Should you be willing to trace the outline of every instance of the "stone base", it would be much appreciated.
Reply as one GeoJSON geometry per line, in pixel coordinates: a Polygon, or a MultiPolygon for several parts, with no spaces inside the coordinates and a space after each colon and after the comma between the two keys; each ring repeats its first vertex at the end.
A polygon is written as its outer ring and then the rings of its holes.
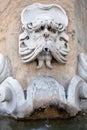
{"type": "MultiPolygon", "coordinates": [[[[55,106],[49,106],[49,107],[44,109],[40,108],[39,109],[34,111],[29,117],[28,115],[22,119],[25,120],[23,119],[32,120],[45,119],[57,119],[55,118],[64,119],[71,117],[70,116],[65,110],[61,109],[59,109],[55,106]]],[[[23,120],[21,119],[23,118],[19,119],[19,120],[23,120]]],[[[17,119],[18,119],[18,118],[17,117],[17,119]]]]}

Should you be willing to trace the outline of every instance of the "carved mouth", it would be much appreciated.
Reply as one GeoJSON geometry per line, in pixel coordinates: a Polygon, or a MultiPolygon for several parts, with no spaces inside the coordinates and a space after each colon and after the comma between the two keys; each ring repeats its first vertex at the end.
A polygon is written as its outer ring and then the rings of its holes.
{"type": "Polygon", "coordinates": [[[46,52],[49,52],[50,51],[49,48],[44,48],[45,53],[46,52]]]}
{"type": "Polygon", "coordinates": [[[50,54],[50,49],[46,47],[44,48],[43,48],[42,52],[45,54],[50,54]]]}

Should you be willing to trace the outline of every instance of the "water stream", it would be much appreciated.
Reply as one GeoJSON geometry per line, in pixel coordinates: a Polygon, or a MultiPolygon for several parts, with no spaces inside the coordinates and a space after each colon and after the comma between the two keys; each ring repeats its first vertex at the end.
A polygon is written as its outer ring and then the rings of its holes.
{"type": "Polygon", "coordinates": [[[1,116],[0,121],[0,130],[87,130],[87,117],[79,118],[70,119],[66,120],[45,120],[29,121],[30,120],[26,121],[17,121],[13,119],[3,118],[1,116]]]}

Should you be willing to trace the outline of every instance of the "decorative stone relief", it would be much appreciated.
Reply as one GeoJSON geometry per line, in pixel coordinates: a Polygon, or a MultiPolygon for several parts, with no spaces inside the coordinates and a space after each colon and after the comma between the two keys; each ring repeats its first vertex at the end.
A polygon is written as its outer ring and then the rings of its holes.
{"type": "Polygon", "coordinates": [[[71,117],[76,115],[80,110],[81,112],[80,103],[81,99],[87,99],[87,84],[78,76],[73,77],[73,78],[71,81],[69,87],[68,85],[68,90],[69,91],[65,92],[64,87],[60,84],[59,84],[57,80],[52,77],[44,76],[42,76],[37,78],[28,86],[27,90],[26,97],[25,99],[24,94],[22,87],[17,80],[16,81],[13,77],[9,77],[3,81],[4,82],[0,84],[0,114],[5,115],[9,114],[10,115],[15,118],[23,118],[30,115],[34,112],[35,109],[44,108],[44,109],[50,106],[51,105],[55,106],[60,109],[61,108],[65,110],[71,117]],[[67,94],[67,99],[66,97],[67,94]]]}
{"type": "Polygon", "coordinates": [[[75,116],[77,112],[78,114],[78,111],[81,111],[80,105],[81,103],[81,99],[87,99],[87,83],[82,79],[78,76],[77,75],[73,77],[70,82],[67,93],[67,104],[71,107],[67,107],[67,111],[69,112],[71,116],[75,116]]]}
{"type": "Polygon", "coordinates": [[[77,67],[78,71],[79,72],[77,72],[79,76],[85,80],[87,83],[87,57],[84,53],[80,53],[78,57],[78,69],[77,67]]]}
{"type": "Polygon", "coordinates": [[[38,67],[38,69],[42,67],[43,63],[45,62],[47,67],[51,69],[52,68],[51,61],[53,57],[59,62],[65,64],[67,61],[68,60],[64,57],[68,55],[69,51],[69,46],[68,44],[69,38],[65,31],[68,24],[68,18],[65,11],[62,7],[55,4],[50,4],[46,5],[42,4],[34,4],[27,7],[22,11],[21,16],[21,20],[22,24],[23,32],[19,37],[19,53],[21,56],[22,62],[25,63],[30,62],[36,59],[37,59],[38,63],[37,69],[38,67]]]}
{"type": "Polygon", "coordinates": [[[10,77],[12,73],[11,72],[11,67],[9,59],[5,57],[0,53],[0,83],[4,81],[9,75],[10,77]]]}
{"type": "Polygon", "coordinates": [[[53,104],[54,105],[61,107],[63,107],[64,104],[66,104],[65,92],[63,86],[60,85],[54,78],[45,76],[42,76],[33,81],[28,87],[27,92],[26,99],[24,98],[24,94],[21,85],[18,83],[19,82],[11,77],[8,77],[0,86],[0,97],[1,107],[1,111],[7,113],[16,118],[22,118],[26,116],[26,115],[30,115],[35,109],[44,108],[48,107],[48,106],[53,104]]]}
{"type": "MultiPolygon", "coordinates": [[[[76,73],[80,76],[75,75],[71,80],[69,85],[67,89],[67,91],[66,92],[64,88],[55,78],[48,76],[41,76],[35,79],[32,83],[28,85],[25,96],[22,87],[18,81],[12,77],[11,72],[11,68],[9,60],[1,54],[0,55],[0,114],[5,115],[10,115],[15,118],[23,118],[27,116],[28,115],[30,116],[36,109],[43,108],[45,109],[51,105],[55,106],[60,109],[61,108],[65,110],[70,116],[75,116],[78,112],[82,110],[82,107],[80,107],[81,100],[83,99],[87,99],[87,66],[87,56],[85,56],[82,52],[79,56],[78,63],[78,73],[76,73]]],[[[33,4],[33,5],[26,7],[22,12],[21,16],[21,20],[23,27],[23,32],[19,37],[19,53],[21,57],[23,63],[32,62],[33,60],[37,60],[38,64],[37,68],[40,69],[45,61],[46,67],[47,67],[51,69],[52,67],[51,63],[52,59],[53,58],[59,62],[65,64],[67,61],[66,56],[68,55],[69,51],[69,46],[68,44],[69,38],[65,31],[68,25],[68,18],[64,9],[60,6],[53,4],[47,5],[37,4],[33,4]]]]}
{"type": "Polygon", "coordinates": [[[18,81],[16,80],[12,77],[8,77],[7,80],[6,78],[2,84],[0,84],[0,98],[1,106],[0,104],[1,113],[5,113],[6,115],[6,113],[12,115],[14,118],[16,115],[16,111],[19,107],[20,105],[24,103],[25,100],[24,97],[23,89],[22,88],[18,81]]]}

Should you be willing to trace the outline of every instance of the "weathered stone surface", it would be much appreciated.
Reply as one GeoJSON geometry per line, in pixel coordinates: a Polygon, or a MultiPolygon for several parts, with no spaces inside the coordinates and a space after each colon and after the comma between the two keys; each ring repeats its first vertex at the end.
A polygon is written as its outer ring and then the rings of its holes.
{"type": "Polygon", "coordinates": [[[52,64],[51,62],[53,58],[58,62],[64,65],[65,64],[67,63],[67,58],[65,57],[69,54],[69,50],[70,52],[68,41],[69,43],[69,38],[65,31],[68,25],[68,18],[64,9],[60,6],[56,4],[42,4],[38,3],[38,4],[35,3],[23,9],[22,13],[21,14],[21,19],[23,32],[20,34],[19,39],[19,54],[21,55],[21,59],[23,63],[28,63],[33,61],[37,59],[38,63],[37,69],[41,69],[42,68],[44,63],[45,63],[46,67],[50,69],[53,69],[52,64]]]}
{"type": "Polygon", "coordinates": [[[21,20],[20,18],[21,12],[24,8],[25,7],[35,2],[38,2],[35,0],[31,1],[27,0],[23,1],[19,0],[14,1],[14,0],[9,1],[5,0],[3,1],[5,2],[1,2],[0,7],[1,11],[0,16],[0,52],[10,58],[13,70],[13,74],[16,79],[21,83],[24,89],[26,89],[28,84],[34,79],[39,76],[43,75],[47,75],[55,77],[60,83],[66,87],[70,79],[75,75],[76,69],[76,62],[77,64],[76,57],[76,45],[74,41],[74,0],[66,2],[68,1],[66,0],[50,0],[52,1],[47,0],[37,1],[40,3],[49,4],[50,2],[56,4],[58,4],[64,8],[69,18],[69,24],[67,32],[69,35],[70,39],[69,43],[70,47],[70,52],[68,56],[67,55],[68,62],[66,65],[62,65],[57,63],[53,59],[52,63],[53,65],[53,69],[51,70],[47,69],[44,65],[43,68],[44,69],[38,70],[36,68],[36,62],[28,63],[30,64],[25,64],[21,63],[20,57],[18,54],[18,37],[21,32],[22,32],[21,25],[21,20]],[[7,4],[4,4],[5,3],[7,4]]]}
{"type": "Polygon", "coordinates": [[[86,99],[87,97],[86,92],[87,94],[87,85],[85,81],[79,77],[80,76],[75,75],[70,82],[70,83],[68,87],[67,96],[67,104],[71,107],[67,107],[68,114],[69,112],[71,116],[77,115],[75,114],[79,112],[77,111],[81,111],[80,105],[81,103],[81,99],[86,99]]]}
{"type": "Polygon", "coordinates": [[[87,57],[84,53],[80,53],[78,57],[78,63],[77,70],[77,74],[87,82],[87,57]]]}
{"type": "Polygon", "coordinates": [[[0,84],[8,77],[12,75],[11,65],[9,59],[5,57],[1,54],[0,55],[0,84]]]}
{"type": "Polygon", "coordinates": [[[76,26],[75,24],[76,30],[76,38],[79,46],[81,46],[80,50],[83,50],[81,49],[85,50],[86,53],[87,51],[87,0],[75,0],[75,22],[76,26]]]}
{"type": "MultiPolygon", "coordinates": [[[[82,98],[87,98],[86,94],[87,88],[87,84],[81,79],[77,77],[71,78],[76,74],[77,60],[77,55],[81,52],[83,52],[87,50],[87,43],[86,45],[87,37],[86,38],[87,30],[87,20],[86,16],[87,12],[86,8],[87,4],[86,0],[80,1],[82,0],[75,0],[77,1],[71,0],[72,1],[62,0],[50,0],[52,1],[46,0],[38,0],[40,1],[34,0],[31,1],[27,0],[23,1],[19,0],[13,1],[15,0],[4,0],[2,1],[0,0],[0,53],[1,53],[8,57],[5,61],[7,62],[4,62],[3,56],[0,56],[0,71],[1,73],[5,72],[4,77],[0,74],[0,84],[3,80],[7,80],[1,84],[0,87],[1,92],[0,101],[2,102],[6,100],[8,102],[2,103],[0,103],[0,111],[6,112],[14,115],[11,116],[17,116],[22,117],[26,115],[29,110],[27,104],[25,103],[29,100],[25,100],[24,94],[22,89],[21,86],[26,90],[28,86],[27,96],[26,94],[27,99],[31,98],[30,97],[30,82],[34,80],[36,77],[45,75],[48,76],[52,76],[58,80],[65,88],[68,92],[66,91],[62,91],[66,93],[65,94],[64,96],[65,100],[63,98],[63,100],[65,104],[65,108],[64,108],[68,113],[73,115],[77,113],[78,111],[83,109],[87,110],[87,101],[82,98]],[[25,7],[38,2],[38,3],[47,4],[57,4],[63,7],[65,10],[69,19],[69,25],[67,31],[67,35],[68,33],[70,41],[69,39],[70,52],[68,56],[67,55],[68,62],[66,65],[56,64],[58,63],[54,60],[52,61],[53,69],[51,70],[47,69],[45,65],[44,64],[42,70],[37,70],[36,67],[36,61],[30,63],[25,64],[21,63],[20,57],[18,53],[18,42],[19,34],[22,33],[21,22],[21,13],[22,11],[25,7]],[[17,80],[17,81],[12,78],[5,79],[11,75],[9,68],[9,67],[8,58],[9,58],[11,62],[12,65],[13,75],[17,80]],[[6,65],[6,69],[4,66],[4,71],[2,71],[4,65],[6,65]],[[77,2],[75,3],[76,5],[74,10],[74,2],[77,2]],[[68,85],[71,79],[70,86],[68,85]],[[11,91],[13,95],[13,100],[12,98],[11,91]],[[21,85],[17,82],[20,81],[21,85]],[[68,95],[66,99],[65,95],[68,95]],[[19,116],[18,114],[13,111],[18,112],[19,116]],[[66,101],[69,106],[65,103],[66,101]],[[76,38],[75,40],[75,36],[76,34],[76,38]],[[67,90],[66,88],[67,86],[68,88],[67,90]],[[75,13],[75,18],[74,16],[75,13]],[[15,95],[14,93],[15,90],[15,95]]],[[[38,94],[38,91],[36,91],[37,94],[34,96],[38,99],[34,100],[35,110],[31,115],[27,115],[27,117],[25,118],[31,119],[48,118],[48,117],[52,118],[61,117],[69,117],[69,116],[65,111],[61,109],[62,110],[56,109],[58,108],[54,106],[50,106],[45,108],[40,108],[41,103],[46,103],[45,102],[44,98],[42,102],[40,100],[42,92],[45,95],[42,90],[45,88],[41,88],[41,93],[38,94]]],[[[86,64],[86,57],[79,57],[82,58],[78,63],[79,74],[78,72],[78,76],[79,75],[86,81],[87,81],[86,64]],[[82,61],[84,59],[85,63],[82,61]]],[[[49,95],[49,92],[46,93],[49,95]]],[[[45,98],[49,98],[47,97],[45,96],[45,98]]],[[[30,112],[32,108],[33,107],[31,107],[30,112]]],[[[61,95],[61,93],[58,94],[61,95]]]]}
{"type": "Polygon", "coordinates": [[[67,92],[66,93],[64,87],[60,84],[58,82],[55,78],[47,76],[43,76],[36,78],[28,87],[24,98],[24,93],[22,87],[17,80],[16,81],[13,77],[9,77],[3,81],[4,82],[0,84],[0,114],[4,115],[8,114],[12,117],[16,118],[26,118],[33,119],[48,118],[46,117],[51,118],[62,117],[62,118],[68,117],[66,118],[76,116],[77,113],[83,109],[81,102],[81,100],[86,99],[87,99],[87,94],[86,96],[87,90],[87,84],[78,76],[74,76],[69,84],[67,92]],[[64,117],[63,117],[63,113],[66,116],[64,117]],[[41,112],[41,117],[40,115],[41,112]],[[51,112],[52,110],[52,114],[51,112]]]}
{"type": "MultiPolygon", "coordinates": [[[[20,82],[24,90],[27,90],[27,96],[27,100],[24,99],[24,94],[22,89],[21,88],[16,90],[15,85],[17,84],[13,83],[13,87],[11,82],[10,81],[10,85],[15,91],[17,98],[14,108],[9,107],[8,112],[8,114],[10,109],[11,110],[14,117],[14,115],[21,117],[25,116],[26,114],[30,112],[32,113],[28,118],[30,119],[52,117],[63,117],[64,114],[67,118],[68,117],[67,113],[63,110],[63,113],[53,106],[40,109],[40,105],[46,101],[43,98],[43,102],[40,101],[41,95],[42,92],[44,96],[45,95],[43,92],[44,86],[41,90],[41,93],[38,93],[40,91],[36,91],[37,93],[35,96],[38,100],[34,100],[35,110],[33,114],[32,112],[32,106],[29,110],[29,104],[27,107],[26,103],[30,97],[29,93],[30,94],[33,89],[29,88],[31,85],[30,83],[37,77],[45,75],[46,76],[51,76],[57,79],[60,84],[65,87],[65,89],[69,91],[68,94],[68,98],[64,97],[65,101],[63,98],[63,100],[65,104],[65,108],[64,109],[70,114],[74,115],[74,111],[76,113],[75,114],[80,110],[80,98],[87,98],[86,95],[86,87],[87,85],[82,85],[81,92],[76,89],[80,88],[76,80],[76,84],[75,85],[74,80],[69,89],[68,86],[69,82],[76,73],[77,65],[77,56],[80,52],[84,51],[84,49],[86,46],[86,37],[84,33],[87,31],[83,31],[85,28],[82,30],[83,24],[79,24],[82,22],[78,19],[83,17],[85,21],[85,16],[81,17],[79,16],[75,19],[74,14],[75,10],[74,9],[74,0],[69,1],[65,0],[50,0],[52,1],[46,0],[39,1],[37,2],[44,4],[49,4],[50,2],[53,4],[57,4],[63,7],[64,8],[69,19],[69,23],[67,31],[67,33],[69,36],[70,41],[69,39],[70,52],[68,56],[67,57],[68,62],[66,65],[58,64],[53,58],[52,62],[53,68],[52,70],[48,69],[44,64],[42,68],[43,69],[38,70],[36,69],[37,63],[36,61],[29,63],[23,64],[18,53],[18,39],[21,32],[22,34],[21,21],[21,13],[24,8],[38,1],[34,0],[31,1],[27,0],[23,1],[19,0],[13,1],[15,0],[5,0],[2,2],[0,2],[0,53],[4,54],[6,56],[10,59],[12,65],[13,75],[17,80],[17,82],[20,82]],[[17,93],[21,90],[19,89],[21,89],[23,102],[19,102],[21,95],[17,93]],[[82,49],[80,45],[76,45],[79,41],[85,43],[82,45],[83,47],[82,49]],[[77,34],[78,33],[77,37],[77,41],[76,42],[75,35],[75,30],[77,34]],[[19,115],[16,115],[17,113],[12,112],[16,109],[19,115]],[[76,27],[74,22],[75,22],[76,19],[76,25],[80,25],[80,29],[78,26],[76,27]],[[71,104],[71,107],[67,105],[65,102],[69,103],[70,106],[71,104]],[[77,97],[77,96],[83,96],[78,98],[77,97]],[[83,36],[85,36],[85,40],[84,38],[83,36]],[[22,107],[25,106],[25,108],[22,107]],[[28,91],[27,89],[28,86],[28,91]],[[74,93],[71,92],[73,91],[74,93]]],[[[9,101],[10,99],[8,95],[2,95],[4,96],[0,100],[4,100],[7,96],[9,101]]],[[[76,17],[77,16],[79,8],[79,6],[78,5],[76,17]]],[[[9,96],[10,94],[9,89],[5,88],[7,89],[6,91],[9,92],[9,96]]],[[[6,92],[2,89],[2,94],[6,92]]],[[[83,0],[83,5],[85,4],[84,1],[86,0],[83,0]]],[[[66,95],[64,95],[65,97],[68,93],[65,93],[66,95]]],[[[46,93],[49,95],[49,92],[46,93]]],[[[34,84],[35,83],[33,83],[32,88],[34,84]]],[[[82,11],[82,7],[81,10],[79,11],[82,11]]],[[[28,101],[31,103],[33,102],[28,101]]],[[[14,82],[14,80],[11,81],[14,82]]],[[[19,83],[18,86],[20,86],[19,83]]],[[[61,95],[61,93],[58,94],[61,95]]],[[[3,107],[0,108],[3,109],[3,107]]],[[[50,86],[52,85],[47,85],[50,86]]]]}

